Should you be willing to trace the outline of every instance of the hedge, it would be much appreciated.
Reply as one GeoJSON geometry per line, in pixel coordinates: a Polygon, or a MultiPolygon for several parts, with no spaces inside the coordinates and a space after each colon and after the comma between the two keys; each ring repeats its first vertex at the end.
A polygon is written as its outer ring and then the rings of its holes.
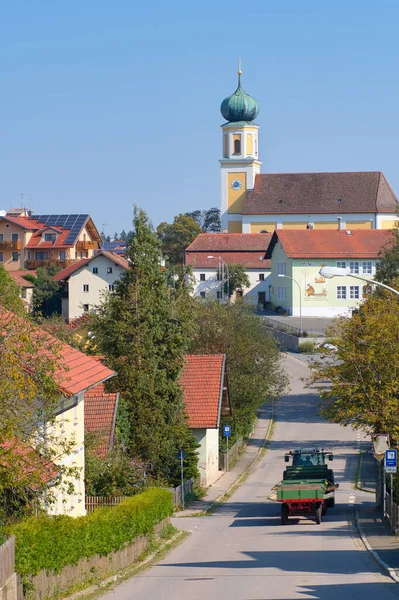
{"type": "Polygon", "coordinates": [[[43,569],[57,573],[65,566],[76,564],[81,558],[88,558],[97,554],[103,556],[121,549],[132,542],[137,537],[152,532],[155,524],[173,514],[172,494],[167,490],[153,488],[133,497],[125,499],[117,507],[99,509],[88,515],[75,518],[64,515],[57,516],[41,515],[36,518],[32,517],[12,526],[8,533],[16,536],[16,571],[21,575],[35,575],[43,569]]]}

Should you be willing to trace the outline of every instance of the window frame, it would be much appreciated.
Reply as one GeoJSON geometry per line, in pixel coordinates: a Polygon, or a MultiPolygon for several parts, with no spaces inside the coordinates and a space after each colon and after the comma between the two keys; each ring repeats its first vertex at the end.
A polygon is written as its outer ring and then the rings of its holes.
{"type": "Polygon", "coordinates": [[[336,263],[336,267],[338,268],[342,268],[346,269],[347,265],[347,261],[337,261],[336,263]]]}
{"type": "Polygon", "coordinates": [[[358,285],[352,285],[354,286],[349,286],[349,299],[356,299],[356,300],[360,299],[360,286],[358,285]],[[356,294],[357,292],[357,296],[356,294]]]}
{"type": "Polygon", "coordinates": [[[11,261],[14,262],[18,262],[19,258],[19,256],[18,251],[13,251],[11,254],[11,261]]]}
{"type": "Polygon", "coordinates": [[[345,285],[337,285],[336,288],[336,299],[339,300],[347,300],[347,286],[345,285]]]}
{"type": "Polygon", "coordinates": [[[360,262],[358,261],[349,261],[350,274],[359,274],[360,272],[360,262]],[[356,264],[357,266],[357,267],[355,266],[356,264]]]}
{"type": "Polygon", "coordinates": [[[206,281],[206,274],[204,273],[200,273],[199,280],[200,281],[206,281]]]}
{"type": "Polygon", "coordinates": [[[373,267],[372,261],[362,261],[362,274],[368,275],[372,275],[373,267]],[[368,269],[367,267],[365,271],[364,265],[368,265],[368,269]]]}
{"type": "Polygon", "coordinates": [[[98,274],[98,267],[92,267],[92,273],[94,274],[98,274]]]}
{"type": "Polygon", "coordinates": [[[264,281],[265,279],[265,274],[263,273],[259,273],[259,281],[264,281]]]}
{"type": "Polygon", "coordinates": [[[82,284],[82,292],[84,293],[88,293],[89,291],[89,284],[82,284]],[[86,288],[88,289],[85,289],[86,288]]]}

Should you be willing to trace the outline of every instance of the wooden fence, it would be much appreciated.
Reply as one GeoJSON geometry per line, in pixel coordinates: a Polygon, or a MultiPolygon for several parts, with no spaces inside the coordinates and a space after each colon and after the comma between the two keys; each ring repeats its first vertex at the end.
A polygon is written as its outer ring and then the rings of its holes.
{"type": "Polygon", "coordinates": [[[12,537],[0,546],[0,600],[16,600],[22,596],[22,585],[18,582],[15,570],[15,538],[12,537]]]}
{"type": "MultiPolygon", "coordinates": [[[[104,507],[113,507],[118,505],[128,497],[122,496],[112,497],[86,496],[85,501],[85,505],[87,513],[93,513],[96,509],[104,507]]],[[[182,504],[182,487],[181,485],[175,488],[169,488],[172,494],[174,507],[181,506],[182,504]]],[[[184,496],[193,491],[195,483],[192,478],[184,482],[184,496]]]]}
{"type": "Polygon", "coordinates": [[[86,512],[90,513],[94,512],[97,508],[108,507],[113,507],[118,505],[127,497],[123,496],[119,496],[115,497],[113,496],[109,497],[93,496],[86,496],[85,500],[85,504],[86,512]]]}

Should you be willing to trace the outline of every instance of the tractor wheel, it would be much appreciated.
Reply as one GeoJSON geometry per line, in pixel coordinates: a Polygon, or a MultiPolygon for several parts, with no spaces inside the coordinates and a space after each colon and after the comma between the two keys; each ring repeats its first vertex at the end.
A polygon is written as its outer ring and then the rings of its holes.
{"type": "Polygon", "coordinates": [[[322,517],[322,505],[321,502],[315,512],[316,523],[319,524],[321,523],[322,517]]]}
{"type": "Polygon", "coordinates": [[[283,503],[282,502],[281,509],[281,523],[282,525],[286,525],[288,522],[288,515],[289,509],[287,504],[283,503]]]}

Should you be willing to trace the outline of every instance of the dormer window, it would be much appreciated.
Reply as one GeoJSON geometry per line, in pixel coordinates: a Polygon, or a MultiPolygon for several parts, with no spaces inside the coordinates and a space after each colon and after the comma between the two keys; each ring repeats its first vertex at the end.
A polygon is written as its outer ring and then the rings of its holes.
{"type": "Polygon", "coordinates": [[[56,234],[54,233],[45,233],[44,236],[46,242],[54,242],[56,239],[56,234]]]}

